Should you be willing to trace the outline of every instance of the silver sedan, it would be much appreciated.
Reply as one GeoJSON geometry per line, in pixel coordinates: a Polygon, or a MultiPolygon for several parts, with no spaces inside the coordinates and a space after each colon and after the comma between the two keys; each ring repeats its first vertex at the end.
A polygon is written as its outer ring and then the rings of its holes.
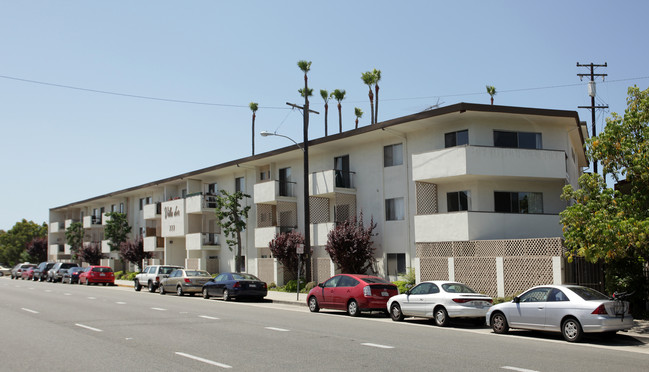
{"type": "Polygon", "coordinates": [[[161,280],[158,288],[159,294],[164,294],[168,292],[175,292],[179,297],[187,293],[192,296],[196,293],[200,293],[204,284],[213,278],[207,271],[201,270],[180,269],[176,269],[167,277],[161,280]]]}
{"type": "Polygon", "coordinates": [[[605,332],[614,333],[620,330],[630,329],[633,325],[633,319],[629,312],[629,303],[625,301],[618,301],[612,300],[607,296],[591,288],[573,285],[545,285],[531,288],[510,302],[498,304],[490,308],[486,315],[487,324],[491,326],[495,333],[505,333],[511,328],[557,332],[561,332],[565,340],[572,342],[578,342],[585,333],[605,332]]]}

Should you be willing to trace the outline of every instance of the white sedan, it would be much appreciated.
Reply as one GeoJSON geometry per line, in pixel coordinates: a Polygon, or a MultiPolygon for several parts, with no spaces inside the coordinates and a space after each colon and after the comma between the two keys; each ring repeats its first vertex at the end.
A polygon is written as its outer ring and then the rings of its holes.
{"type": "Polygon", "coordinates": [[[474,318],[480,325],[484,323],[485,315],[493,301],[491,297],[476,292],[467,286],[461,283],[445,281],[427,281],[419,284],[405,293],[390,298],[387,304],[387,308],[393,321],[401,321],[407,316],[430,318],[434,319],[436,326],[447,326],[452,318],[474,318]]]}
{"type": "Polygon", "coordinates": [[[561,332],[565,340],[572,342],[577,342],[582,338],[583,333],[602,332],[614,333],[619,330],[625,330],[633,327],[633,319],[629,312],[629,303],[625,301],[618,301],[612,300],[607,296],[591,288],[574,285],[546,285],[531,288],[510,302],[493,305],[486,315],[487,324],[492,326],[494,333],[505,333],[512,328],[557,332],[561,332]]]}

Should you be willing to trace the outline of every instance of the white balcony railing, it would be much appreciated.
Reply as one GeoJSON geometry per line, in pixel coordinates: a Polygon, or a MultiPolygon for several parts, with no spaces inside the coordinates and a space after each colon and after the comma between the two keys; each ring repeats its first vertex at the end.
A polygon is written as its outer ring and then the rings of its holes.
{"type": "Polygon", "coordinates": [[[337,192],[343,192],[347,193],[351,192],[355,192],[354,177],[355,173],[346,171],[332,169],[311,173],[309,180],[309,194],[312,196],[330,196],[337,192]]]}
{"type": "Polygon", "coordinates": [[[144,237],[143,242],[143,247],[144,251],[149,252],[153,252],[155,251],[164,249],[164,238],[153,236],[149,237],[144,237]]]}
{"type": "Polygon", "coordinates": [[[63,223],[59,222],[51,222],[49,226],[49,232],[52,233],[57,233],[62,232],[64,231],[64,227],[63,223]]]}
{"type": "Polygon", "coordinates": [[[276,204],[277,201],[296,201],[295,192],[296,183],[288,181],[269,180],[255,184],[254,187],[254,203],[259,204],[276,204]]]}
{"type": "Polygon", "coordinates": [[[101,243],[101,249],[102,253],[109,253],[111,252],[109,242],[109,240],[102,240],[101,243]]]}
{"type": "Polygon", "coordinates": [[[90,215],[92,216],[84,216],[83,221],[83,228],[87,229],[95,227],[101,226],[102,222],[101,220],[102,220],[101,216],[94,216],[90,215]]]}
{"type": "Polygon", "coordinates": [[[186,213],[191,214],[201,213],[206,212],[213,212],[217,206],[216,201],[216,195],[206,195],[199,193],[187,197],[185,200],[185,207],[186,213]]]}
{"type": "Polygon", "coordinates": [[[186,235],[186,250],[203,250],[208,249],[212,250],[216,249],[220,249],[219,234],[213,233],[194,233],[186,235]]]}
{"type": "Polygon", "coordinates": [[[151,220],[160,219],[161,217],[161,203],[159,202],[160,203],[148,204],[143,206],[143,219],[146,220],[151,220]]]}

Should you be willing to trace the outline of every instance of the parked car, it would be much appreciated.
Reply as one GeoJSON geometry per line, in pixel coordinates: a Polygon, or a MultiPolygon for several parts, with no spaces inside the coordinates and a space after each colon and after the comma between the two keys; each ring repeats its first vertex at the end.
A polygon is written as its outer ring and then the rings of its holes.
{"type": "Polygon", "coordinates": [[[341,310],[346,310],[350,316],[356,316],[360,315],[361,311],[386,311],[387,302],[389,298],[398,294],[398,289],[395,285],[381,278],[373,276],[356,274],[340,274],[332,277],[326,281],[313,288],[307,296],[307,304],[311,312],[317,312],[321,308],[325,308],[341,310]]]}
{"type": "Polygon", "coordinates": [[[160,294],[164,294],[168,292],[175,292],[179,297],[187,293],[193,295],[196,293],[200,293],[204,284],[208,282],[212,277],[207,271],[201,270],[176,269],[167,277],[162,279],[158,288],[160,294]]]}
{"type": "Polygon", "coordinates": [[[11,274],[11,278],[13,279],[17,279],[21,278],[22,271],[25,269],[32,267],[36,267],[38,265],[25,262],[27,263],[20,263],[16,265],[12,269],[11,274]]]}
{"type": "Polygon", "coordinates": [[[50,282],[56,282],[61,281],[63,273],[60,271],[65,270],[66,270],[73,267],[79,266],[75,263],[67,262],[69,263],[57,262],[48,272],[47,281],[50,282]]]}
{"type": "Polygon", "coordinates": [[[88,285],[93,284],[114,285],[114,281],[115,279],[113,269],[107,266],[88,266],[79,276],[78,283],[88,285]]]}
{"type": "Polygon", "coordinates": [[[62,283],[66,283],[73,284],[78,283],[80,273],[84,271],[85,269],[81,267],[73,267],[68,269],[63,272],[61,280],[62,283]]]}
{"type": "Polygon", "coordinates": [[[0,276],[10,276],[11,274],[11,270],[13,269],[0,265],[0,276]]]}
{"type": "Polygon", "coordinates": [[[455,282],[443,281],[426,281],[419,284],[405,293],[392,297],[388,300],[387,308],[393,321],[400,321],[409,316],[421,317],[434,319],[435,324],[439,326],[447,326],[452,318],[469,318],[475,320],[479,324],[483,324],[487,311],[493,302],[491,297],[478,293],[464,284],[455,282]]]}
{"type": "Polygon", "coordinates": [[[33,273],[35,269],[35,267],[28,267],[30,268],[23,269],[21,273],[21,279],[24,280],[32,280],[33,278],[33,273]]]}
{"type": "Polygon", "coordinates": [[[238,298],[253,298],[261,300],[267,295],[267,284],[255,276],[247,273],[221,273],[203,285],[202,294],[204,299],[208,299],[212,296],[219,296],[225,301],[238,298]]]}
{"type": "Polygon", "coordinates": [[[183,269],[179,266],[169,265],[151,265],[145,267],[141,273],[137,274],[134,280],[134,287],[135,291],[141,291],[142,286],[146,286],[149,292],[155,292],[159,285],[161,279],[168,277],[170,273],[177,269],[183,269]]]}
{"type": "Polygon", "coordinates": [[[609,333],[630,329],[633,325],[633,319],[629,312],[629,303],[625,301],[617,301],[591,288],[573,285],[546,285],[531,288],[510,302],[498,304],[491,307],[486,315],[487,324],[491,326],[495,333],[505,333],[511,328],[556,332],[561,332],[565,340],[572,342],[579,342],[584,333],[604,332],[609,333]]]}
{"type": "Polygon", "coordinates": [[[41,262],[36,268],[34,271],[33,280],[36,281],[45,281],[47,278],[47,274],[50,269],[55,265],[55,262],[41,262]]]}

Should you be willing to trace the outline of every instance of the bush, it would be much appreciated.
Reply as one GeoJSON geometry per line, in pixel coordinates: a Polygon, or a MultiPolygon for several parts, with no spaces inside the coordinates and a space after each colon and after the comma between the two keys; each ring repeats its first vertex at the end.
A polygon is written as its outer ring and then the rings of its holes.
{"type": "Polygon", "coordinates": [[[138,273],[136,272],[127,272],[129,273],[124,273],[121,278],[124,280],[133,281],[138,273]]]}
{"type": "Polygon", "coordinates": [[[120,280],[122,277],[124,273],[124,271],[116,271],[115,273],[114,271],[114,276],[116,280],[120,280]]]}
{"type": "Polygon", "coordinates": [[[312,281],[308,283],[307,283],[304,288],[304,291],[307,293],[316,286],[317,286],[317,283],[313,281],[312,281]]]}
{"type": "Polygon", "coordinates": [[[398,287],[399,293],[404,293],[409,289],[408,286],[408,281],[400,280],[402,281],[396,281],[392,282],[394,284],[398,287]]]}
{"type": "MultiPolygon", "coordinates": [[[[284,291],[287,292],[296,292],[297,290],[297,280],[290,280],[284,287],[284,291]]],[[[304,278],[300,278],[300,289],[303,290],[305,286],[306,283],[304,278]]]]}

